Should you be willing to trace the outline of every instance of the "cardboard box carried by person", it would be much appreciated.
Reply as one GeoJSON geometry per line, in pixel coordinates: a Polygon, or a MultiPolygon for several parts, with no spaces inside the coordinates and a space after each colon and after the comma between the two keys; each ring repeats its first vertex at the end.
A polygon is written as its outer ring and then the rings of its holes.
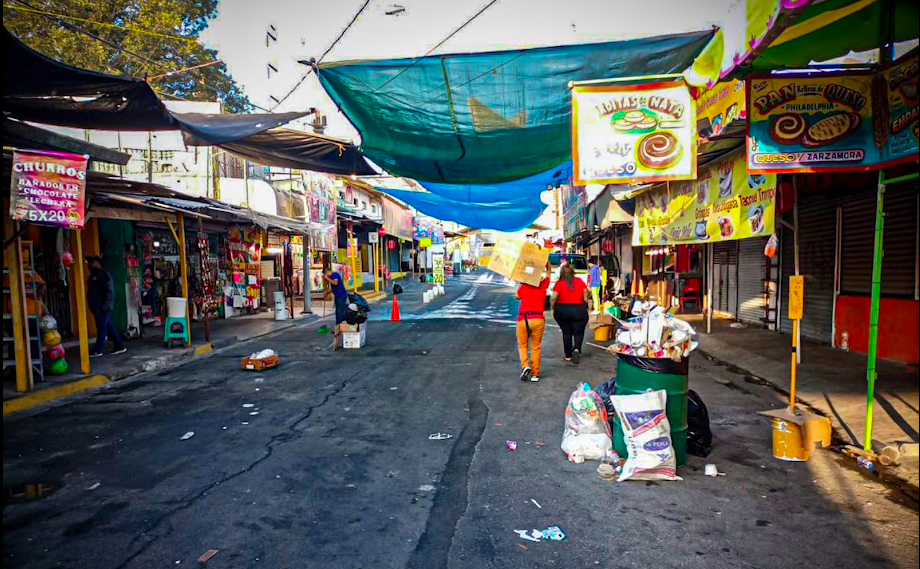
{"type": "Polygon", "coordinates": [[[494,248],[489,261],[488,269],[513,280],[531,285],[538,286],[545,273],[545,266],[548,260],[549,250],[520,238],[508,236],[502,236],[494,248]]]}

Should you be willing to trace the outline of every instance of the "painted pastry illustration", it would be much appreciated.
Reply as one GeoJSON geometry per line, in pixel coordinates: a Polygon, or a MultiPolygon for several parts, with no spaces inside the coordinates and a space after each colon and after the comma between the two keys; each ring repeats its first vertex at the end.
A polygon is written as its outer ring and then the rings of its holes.
{"type": "Polygon", "coordinates": [[[726,238],[731,236],[734,231],[734,227],[731,218],[728,216],[719,216],[717,222],[719,226],[720,232],[721,237],[726,238]]]}
{"type": "Polygon", "coordinates": [[[778,143],[783,144],[798,144],[804,135],[808,126],[804,118],[798,114],[790,113],[785,113],[776,116],[771,120],[769,130],[771,138],[778,143]]]}
{"type": "Polygon", "coordinates": [[[658,203],[660,211],[664,214],[667,210],[669,203],[669,195],[667,191],[662,191],[658,199],[658,203]]]}
{"type": "Polygon", "coordinates": [[[751,207],[748,211],[748,220],[750,224],[751,232],[753,234],[761,233],[764,227],[764,209],[762,205],[757,205],[751,207]]]}
{"type": "Polygon", "coordinates": [[[840,113],[828,116],[811,125],[806,131],[801,141],[803,146],[814,148],[824,146],[845,138],[854,132],[859,126],[861,119],[860,114],[847,112],[848,113],[840,113]]]}
{"type": "Polygon", "coordinates": [[[683,150],[676,136],[666,131],[660,131],[647,134],[641,138],[636,146],[636,159],[644,168],[655,170],[661,170],[669,168],[680,160],[683,150]]]}
{"type": "Polygon", "coordinates": [[[898,90],[906,105],[907,106],[914,106],[918,104],[918,82],[916,78],[913,80],[901,84],[898,90]]]}
{"type": "Polygon", "coordinates": [[[623,112],[615,113],[611,118],[613,128],[622,133],[626,133],[637,134],[651,132],[658,126],[658,121],[654,114],[646,112],[642,110],[632,110],[623,112]]]}

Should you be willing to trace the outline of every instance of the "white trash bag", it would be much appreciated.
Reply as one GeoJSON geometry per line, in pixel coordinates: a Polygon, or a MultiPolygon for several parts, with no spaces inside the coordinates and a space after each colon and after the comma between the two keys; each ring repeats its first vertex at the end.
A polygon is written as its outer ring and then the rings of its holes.
{"type": "Polygon", "coordinates": [[[599,395],[586,383],[580,383],[569,399],[565,414],[565,428],[561,447],[569,460],[580,462],[580,459],[593,460],[601,460],[612,447],[611,435],[605,406],[599,395]]]}
{"type": "Polygon", "coordinates": [[[618,481],[631,480],[682,480],[676,473],[676,460],[670,436],[670,426],[665,412],[667,395],[666,391],[660,390],[631,395],[614,395],[610,398],[616,410],[628,451],[628,456],[618,481]]]}

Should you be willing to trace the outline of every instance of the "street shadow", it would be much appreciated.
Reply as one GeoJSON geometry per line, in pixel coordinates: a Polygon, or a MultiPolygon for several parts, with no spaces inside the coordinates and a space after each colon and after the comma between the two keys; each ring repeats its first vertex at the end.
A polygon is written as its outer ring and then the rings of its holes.
{"type": "Polygon", "coordinates": [[[920,441],[920,437],[918,437],[918,433],[909,423],[893,406],[886,398],[879,393],[875,393],[875,399],[886,412],[895,424],[914,442],[920,441]]]}

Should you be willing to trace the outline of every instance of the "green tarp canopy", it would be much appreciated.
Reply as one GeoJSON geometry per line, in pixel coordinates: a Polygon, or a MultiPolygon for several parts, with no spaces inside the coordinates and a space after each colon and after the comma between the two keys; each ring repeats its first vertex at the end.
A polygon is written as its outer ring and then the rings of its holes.
{"type": "Polygon", "coordinates": [[[747,66],[743,66],[743,71],[767,72],[773,69],[805,67],[811,62],[820,62],[843,56],[851,52],[860,52],[875,49],[884,43],[884,34],[890,35],[893,41],[900,42],[918,38],[920,34],[920,6],[916,0],[827,0],[808,5],[784,31],[747,66]]]}
{"type": "Polygon", "coordinates": [[[329,63],[319,65],[317,72],[323,87],[362,135],[361,152],[391,174],[426,181],[458,184],[503,182],[530,176],[554,167],[571,158],[570,81],[642,76],[684,72],[714,35],[712,30],[697,32],[602,43],[479,53],[428,56],[423,58],[329,63]]]}

